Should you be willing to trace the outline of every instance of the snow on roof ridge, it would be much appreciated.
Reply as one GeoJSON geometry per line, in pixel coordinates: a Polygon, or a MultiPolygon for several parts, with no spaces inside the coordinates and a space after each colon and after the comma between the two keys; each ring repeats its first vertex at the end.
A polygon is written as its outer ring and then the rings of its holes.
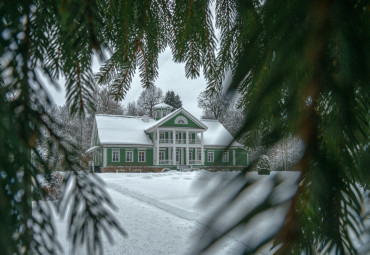
{"type": "Polygon", "coordinates": [[[153,106],[153,108],[165,107],[169,108],[173,108],[173,107],[163,102],[162,102],[160,103],[159,103],[153,106]]]}
{"type": "Polygon", "coordinates": [[[100,116],[111,117],[117,117],[132,118],[136,118],[140,119],[144,117],[142,116],[136,116],[124,115],[120,115],[104,114],[96,114],[96,116],[100,116]]]}

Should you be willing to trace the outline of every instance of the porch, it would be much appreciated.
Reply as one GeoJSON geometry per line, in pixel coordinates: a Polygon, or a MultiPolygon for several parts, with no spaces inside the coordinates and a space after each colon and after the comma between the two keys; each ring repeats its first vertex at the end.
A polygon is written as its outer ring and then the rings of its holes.
{"type": "Polygon", "coordinates": [[[154,165],[163,166],[195,166],[204,165],[203,129],[169,129],[157,128],[153,134],[153,140],[155,145],[153,153],[154,165]]]}

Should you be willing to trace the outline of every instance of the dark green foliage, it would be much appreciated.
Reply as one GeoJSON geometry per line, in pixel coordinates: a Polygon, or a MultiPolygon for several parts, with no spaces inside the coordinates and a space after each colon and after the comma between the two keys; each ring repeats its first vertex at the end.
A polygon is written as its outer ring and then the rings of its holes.
{"type": "MultiPolygon", "coordinates": [[[[365,229],[362,220],[362,194],[369,189],[370,53],[370,4],[368,0],[289,0],[285,1],[191,0],[153,0],[135,1],[131,0],[53,1],[1,1],[0,6],[0,65],[0,237],[0,254],[57,254],[59,250],[51,223],[50,212],[39,200],[31,211],[31,186],[40,186],[35,176],[40,173],[49,174],[53,169],[60,167],[58,157],[64,157],[63,168],[70,171],[68,179],[76,185],[62,198],[59,210],[64,209],[67,199],[76,205],[83,204],[87,207],[83,215],[72,209],[71,223],[80,223],[69,228],[74,245],[87,243],[88,253],[98,253],[101,249],[100,229],[107,225],[122,230],[118,223],[110,217],[103,204],[113,206],[93,175],[79,172],[78,147],[59,132],[62,125],[47,111],[52,104],[37,73],[42,72],[53,86],[57,86],[57,80],[62,76],[66,79],[67,103],[72,114],[85,115],[94,108],[93,98],[95,90],[91,68],[92,56],[95,52],[103,61],[108,56],[96,78],[99,83],[108,84],[115,99],[124,99],[137,67],[144,88],[152,88],[158,73],[158,55],[169,45],[176,62],[185,62],[185,76],[196,79],[202,69],[208,81],[208,93],[220,91],[226,74],[230,71],[229,94],[239,90],[242,96],[240,103],[244,112],[244,121],[237,138],[245,138],[256,132],[262,135],[257,144],[266,150],[288,137],[299,137],[305,145],[303,156],[293,168],[301,172],[295,196],[276,201],[274,197],[281,181],[277,177],[266,200],[256,207],[245,211],[241,220],[215,236],[209,233],[213,222],[200,240],[202,250],[206,249],[228,233],[249,223],[253,217],[268,210],[284,205],[289,206],[284,223],[278,230],[268,233],[255,246],[246,248],[245,254],[257,252],[263,245],[273,242],[277,245],[276,254],[314,254],[318,252],[355,255],[358,251],[349,235],[350,231],[360,237],[365,229]],[[212,22],[211,4],[216,8],[216,27],[221,31],[218,50],[212,22]]],[[[224,185],[241,184],[239,192],[215,213],[215,219],[220,217],[252,183],[242,174],[224,185]]]]}
{"type": "Polygon", "coordinates": [[[172,91],[167,91],[164,98],[164,103],[165,103],[173,107],[173,111],[181,107],[182,107],[182,102],[178,94],[176,94],[172,91]]]}
{"type": "MultiPolygon", "coordinates": [[[[93,49],[99,50],[102,45],[99,31],[101,22],[94,1],[87,5],[85,1],[6,1],[0,3],[1,28],[0,45],[1,67],[0,106],[0,193],[0,254],[59,254],[61,247],[57,242],[55,233],[51,220],[51,209],[47,203],[40,201],[32,201],[32,189],[41,189],[41,183],[36,176],[40,174],[47,175],[57,167],[70,171],[69,179],[75,179],[77,189],[60,200],[62,204],[70,200],[86,205],[87,212],[83,218],[80,214],[75,216],[81,226],[90,225],[102,230],[102,223],[123,233],[122,227],[111,215],[106,207],[112,207],[111,201],[102,189],[95,190],[97,182],[93,176],[79,174],[78,146],[60,133],[63,127],[62,123],[51,115],[49,110],[51,103],[37,72],[41,72],[48,76],[50,83],[57,87],[57,79],[62,75],[66,77],[67,103],[72,113],[82,116],[93,108],[92,95],[94,88],[93,77],[90,66],[93,49]],[[86,192],[94,187],[95,198],[86,192]],[[64,157],[63,166],[58,166],[60,157],[64,157]]],[[[70,224],[71,238],[77,240],[76,244],[82,240],[88,249],[98,253],[101,249],[101,233],[86,228],[75,230],[70,224]],[[92,244],[89,240],[94,240],[92,244]]],[[[58,206],[56,210],[60,212],[63,208],[58,206]]]]}
{"type": "MultiPolygon", "coordinates": [[[[251,132],[262,129],[266,131],[260,144],[267,149],[290,135],[297,136],[304,142],[305,148],[303,156],[293,168],[301,171],[297,194],[293,197],[283,225],[280,230],[252,247],[248,247],[245,252],[249,254],[256,252],[264,245],[273,240],[278,247],[276,254],[315,254],[319,252],[341,254],[357,254],[354,239],[362,235],[364,230],[361,219],[364,189],[358,186],[368,189],[369,179],[369,166],[360,163],[365,155],[369,156],[369,113],[370,55],[369,51],[370,21],[369,1],[300,1],[285,1],[240,1],[235,4],[237,16],[230,27],[241,27],[240,34],[233,37],[228,43],[242,42],[236,54],[223,54],[230,48],[221,46],[219,66],[219,70],[223,70],[227,59],[231,58],[233,76],[229,90],[239,90],[243,95],[241,104],[245,107],[245,123],[239,132],[241,137],[251,132]],[[350,232],[354,233],[356,237],[351,237],[350,232]]],[[[246,212],[246,219],[233,226],[233,229],[246,225],[253,215],[246,212]]],[[[271,206],[268,198],[264,203],[266,210],[271,206]]],[[[229,27],[225,22],[220,29],[227,31],[229,27]]],[[[230,1],[219,1],[219,8],[230,1]]],[[[210,246],[220,238],[211,238],[210,246]]],[[[216,75],[213,82],[220,80],[216,75]]],[[[231,198],[230,203],[236,202],[231,198]]],[[[206,236],[201,242],[207,240],[206,236]]]]}

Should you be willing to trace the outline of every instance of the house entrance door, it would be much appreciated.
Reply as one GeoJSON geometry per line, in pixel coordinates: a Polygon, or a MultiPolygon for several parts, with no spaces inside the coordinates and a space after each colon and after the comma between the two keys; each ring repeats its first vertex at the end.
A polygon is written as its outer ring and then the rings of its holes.
{"type": "Polygon", "coordinates": [[[184,164],[183,159],[183,149],[181,148],[176,148],[176,164],[178,165],[182,165],[184,164]]]}

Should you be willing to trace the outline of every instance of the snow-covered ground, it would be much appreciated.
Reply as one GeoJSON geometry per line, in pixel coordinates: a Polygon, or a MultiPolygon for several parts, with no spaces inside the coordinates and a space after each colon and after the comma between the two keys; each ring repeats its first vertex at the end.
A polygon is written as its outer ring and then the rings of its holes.
{"type": "MultiPolygon", "coordinates": [[[[217,195],[217,199],[213,199],[205,208],[202,198],[213,191],[213,187],[221,187],[224,178],[231,178],[239,172],[223,172],[213,173],[205,171],[187,172],[170,171],[162,173],[106,173],[98,175],[107,183],[108,191],[118,209],[114,214],[128,234],[127,239],[118,234],[114,235],[114,246],[105,240],[104,249],[104,254],[192,254],[199,235],[199,231],[204,225],[212,211],[225,198],[234,190],[225,190],[217,195]]],[[[284,215],[284,210],[274,210],[264,221],[259,220],[245,231],[230,234],[214,249],[208,254],[239,254],[241,249],[249,244],[244,240],[252,241],[259,237],[264,230],[278,227],[284,215]]],[[[260,177],[253,173],[251,178],[259,178],[256,186],[243,196],[243,201],[222,218],[227,222],[238,220],[238,211],[245,210],[253,207],[264,198],[271,187],[270,182],[274,175],[260,177]]],[[[63,245],[64,253],[69,254],[69,245],[66,235],[66,220],[55,219],[59,239],[63,245]]],[[[295,191],[292,185],[297,178],[296,172],[285,173],[287,195],[291,195],[295,191]]],[[[79,249],[76,254],[86,254],[84,249],[79,249]]],[[[218,224],[221,229],[224,223],[220,219],[218,224]]],[[[261,254],[269,254],[268,247],[261,254]]]]}

